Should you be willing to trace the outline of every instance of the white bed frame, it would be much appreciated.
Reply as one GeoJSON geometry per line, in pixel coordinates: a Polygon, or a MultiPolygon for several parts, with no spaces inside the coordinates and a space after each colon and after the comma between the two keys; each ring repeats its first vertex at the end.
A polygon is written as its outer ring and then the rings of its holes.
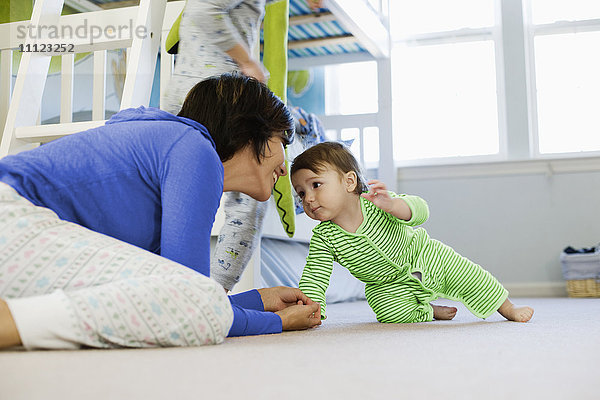
{"type": "MultiPolygon", "coordinates": [[[[120,109],[149,104],[159,46],[163,48],[168,31],[183,8],[185,1],[141,0],[139,6],[89,12],[65,16],[60,16],[64,0],[36,0],[31,20],[0,25],[0,126],[4,126],[0,147],[0,157],[28,149],[63,136],[104,125],[106,84],[106,50],[127,49],[127,69],[120,109]],[[56,25],[81,26],[87,20],[100,27],[125,25],[134,20],[134,26],[146,26],[149,33],[144,39],[130,32],[118,38],[103,36],[90,44],[88,39],[76,39],[73,53],[23,53],[14,86],[12,84],[12,57],[21,45],[52,42],[49,38],[19,39],[17,32],[27,26],[56,25]],[[74,54],[85,52],[93,52],[93,90],[92,121],[72,122],[73,110],[73,90],[74,54]],[[40,118],[44,88],[52,54],[61,57],[60,123],[41,126],[40,118]]],[[[324,117],[325,126],[338,131],[347,127],[359,127],[362,136],[362,127],[380,126],[380,176],[390,175],[386,181],[395,183],[395,171],[391,154],[391,128],[386,121],[391,121],[389,82],[384,80],[379,90],[379,112],[360,119],[324,117]]],[[[346,25],[371,53],[377,59],[379,74],[389,72],[389,39],[382,36],[381,28],[371,18],[367,24],[376,29],[370,33],[352,19],[365,15],[363,0],[329,0],[329,8],[342,18],[346,18],[346,25]]],[[[296,232],[293,239],[287,238],[273,205],[271,201],[264,225],[262,237],[308,242],[315,223],[303,214],[296,216],[296,232]]],[[[260,263],[260,251],[256,251],[235,292],[261,286],[260,263]]],[[[160,92],[162,97],[172,73],[174,57],[163,52],[161,56],[160,92]]],[[[217,235],[225,221],[220,208],[211,235],[217,235]]],[[[315,64],[353,61],[351,56],[317,60],[315,64]]]]}

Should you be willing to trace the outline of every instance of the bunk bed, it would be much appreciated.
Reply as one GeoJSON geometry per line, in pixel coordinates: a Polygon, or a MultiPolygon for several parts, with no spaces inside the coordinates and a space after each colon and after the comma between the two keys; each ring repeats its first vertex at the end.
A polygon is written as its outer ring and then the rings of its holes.
{"type": "MultiPolygon", "coordinates": [[[[149,104],[155,77],[157,55],[164,46],[168,32],[185,5],[185,1],[148,0],[36,0],[30,20],[0,25],[0,126],[4,126],[0,148],[0,157],[24,150],[59,137],[101,125],[109,115],[106,108],[107,80],[107,51],[118,49],[126,51],[127,61],[119,109],[149,104]],[[133,23],[133,26],[146,26],[151,34],[143,38],[133,34],[113,38],[103,35],[90,44],[88,39],[74,43],[74,53],[22,53],[15,80],[13,72],[13,53],[19,50],[20,45],[34,45],[35,39],[22,37],[17,34],[30,24],[34,26],[50,22],[59,25],[79,26],[87,20],[102,27],[133,23]],[[73,94],[75,54],[89,53],[93,72],[91,120],[73,122],[73,94]],[[55,95],[53,100],[61,105],[57,123],[41,124],[40,111],[51,55],[60,56],[60,102],[55,95]],[[63,4],[78,13],[60,16],[63,4]]],[[[389,5],[387,0],[329,0],[319,12],[313,13],[302,0],[289,0],[288,70],[297,70],[323,65],[370,60],[377,60],[379,80],[379,112],[357,118],[346,118],[338,116],[320,116],[327,129],[336,132],[338,140],[340,129],[358,126],[362,137],[362,128],[373,125],[379,128],[380,152],[379,177],[389,182],[396,182],[391,149],[390,41],[385,16],[389,5]]],[[[316,224],[302,213],[296,216],[295,233],[291,239],[285,232],[272,202],[264,222],[261,251],[256,253],[234,291],[279,284],[295,285],[303,266],[311,231],[316,224]]],[[[332,280],[332,300],[346,300],[361,297],[363,288],[340,267],[333,272],[341,278],[332,280]]],[[[167,87],[174,61],[173,56],[160,52],[160,93],[167,87]]],[[[212,235],[218,234],[223,222],[223,214],[218,212],[212,235]]]]}

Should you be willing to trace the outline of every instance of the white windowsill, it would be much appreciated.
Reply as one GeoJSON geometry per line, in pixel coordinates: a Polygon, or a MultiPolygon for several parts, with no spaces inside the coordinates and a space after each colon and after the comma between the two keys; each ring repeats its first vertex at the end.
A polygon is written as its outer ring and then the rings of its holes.
{"type": "Polygon", "coordinates": [[[600,171],[600,156],[580,157],[551,155],[552,157],[544,156],[537,159],[521,160],[492,160],[482,161],[480,157],[477,162],[466,163],[454,158],[455,163],[447,161],[443,164],[433,165],[397,164],[398,180],[413,180],[451,178],[478,177],[509,175],[536,175],[541,174],[549,176],[557,174],[600,171]]]}

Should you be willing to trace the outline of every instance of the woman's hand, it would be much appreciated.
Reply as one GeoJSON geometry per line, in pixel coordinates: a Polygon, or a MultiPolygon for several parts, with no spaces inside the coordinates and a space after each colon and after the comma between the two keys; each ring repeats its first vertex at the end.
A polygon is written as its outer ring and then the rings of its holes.
{"type": "Polygon", "coordinates": [[[321,321],[320,304],[311,300],[298,288],[280,286],[278,287],[258,289],[262,299],[265,311],[272,311],[279,315],[282,321],[282,330],[301,330],[310,328],[321,325],[321,321]]]}
{"type": "MultiPolygon", "coordinates": [[[[258,291],[261,297],[265,311],[277,312],[296,305],[308,305],[317,304],[309,298],[298,288],[280,286],[278,287],[258,289],[258,291]]],[[[319,320],[320,318],[320,309],[319,311],[319,320]]]]}
{"type": "Polygon", "coordinates": [[[282,328],[284,331],[297,330],[302,330],[315,327],[321,325],[320,310],[320,304],[315,302],[308,305],[294,305],[286,308],[280,311],[276,312],[280,317],[282,321],[282,328]]]}

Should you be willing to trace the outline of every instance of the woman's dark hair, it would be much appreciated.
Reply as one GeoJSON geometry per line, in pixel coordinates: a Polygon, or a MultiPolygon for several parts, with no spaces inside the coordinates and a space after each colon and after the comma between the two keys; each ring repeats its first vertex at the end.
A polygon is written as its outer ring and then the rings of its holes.
{"type": "Polygon", "coordinates": [[[216,145],[216,150],[222,162],[229,160],[233,155],[247,146],[252,146],[257,159],[260,163],[264,157],[268,141],[273,137],[280,137],[286,146],[293,141],[294,129],[294,122],[290,113],[282,101],[262,83],[255,79],[239,74],[232,74],[228,73],[206,79],[196,84],[188,93],[178,116],[184,117],[197,121],[207,128],[216,145]]]}
{"type": "Polygon", "coordinates": [[[307,169],[317,174],[321,173],[330,166],[337,170],[340,176],[351,171],[355,172],[357,176],[357,184],[354,192],[360,194],[368,190],[360,165],[348,147],[338,142],[323,142],[309,148],[295,158],[290,169],[290,176],[302,169],[307,169]]]}

